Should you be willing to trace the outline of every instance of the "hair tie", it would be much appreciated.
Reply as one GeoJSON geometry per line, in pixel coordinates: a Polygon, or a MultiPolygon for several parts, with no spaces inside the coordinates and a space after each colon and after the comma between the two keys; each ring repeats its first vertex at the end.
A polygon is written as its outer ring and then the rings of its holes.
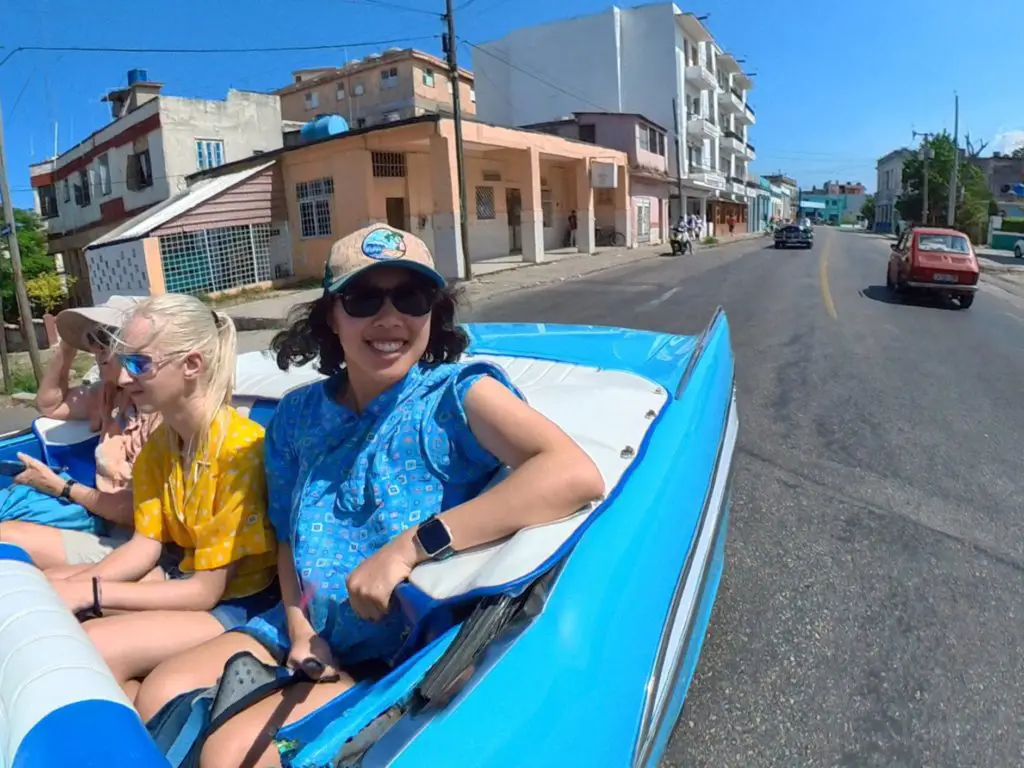
{"type": "Polygon", "coordinates": [[[223,325],[223,319],[215,310],[211,308],[211,314],[216,327],[219,328],[223,325]]]}

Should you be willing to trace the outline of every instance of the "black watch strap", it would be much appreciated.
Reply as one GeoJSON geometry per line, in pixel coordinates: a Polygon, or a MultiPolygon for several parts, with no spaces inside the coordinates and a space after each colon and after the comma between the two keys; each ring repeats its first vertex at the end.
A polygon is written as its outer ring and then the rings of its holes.
{"type": "Polygon", "coordinates": [[[65,484],[60,494],[60,498],[67,500],[70,500],[71,489],[78,483],[73,479],[68,479],[65,484]]]}

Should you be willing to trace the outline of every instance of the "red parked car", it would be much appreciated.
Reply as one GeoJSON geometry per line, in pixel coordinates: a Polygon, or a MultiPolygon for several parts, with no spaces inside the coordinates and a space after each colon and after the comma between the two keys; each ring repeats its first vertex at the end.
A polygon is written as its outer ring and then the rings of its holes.
{"type": "Polygon", "coordinates": [[[965,309],[971,306],[977,291],[980,271],[978,262],[969,238],[958,230],[936,227],[917,227],[905,231],[893,247],[888,265],[886,285],[889,290],[896,293],[906,292],[910,290],[936,292],[946,297],[957,299],[960,308],[965,309]]]}

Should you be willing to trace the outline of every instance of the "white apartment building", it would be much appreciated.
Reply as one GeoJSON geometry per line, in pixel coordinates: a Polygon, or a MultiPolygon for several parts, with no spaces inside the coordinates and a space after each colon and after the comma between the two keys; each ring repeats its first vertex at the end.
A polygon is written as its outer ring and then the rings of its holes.
{"type": "Polygon", "coordinates": [[[626,9],[614,6],[599,13],[516,30],[473,51],[473,66],[477,87],[477,116],[484,121],[512,127],[558,120],[574,112],[597,110],[640,114],[666,127],[678,126],[680,152],[669,142],[669,169],[683,179],[684,200],[673,195],[670,215],[674,219],[681,211],[700,214],[719,231],[731,213],[741,222],[747,221],[748,202],[757,197],[757,183],[746,168],[755,155],[747,135],[756,118],[746,99],[752,83],[736,59],[724,52],[700,20],[672,3],[658,3],[626,9]]]}
{"type": "Polygon", "coordinates": [[[895,232],[897,223],[901,220],[895,206],[902,189],[902,171],[905,160],[913,155],[913,151],[905,148],[901,148],[893,151],[879,159],[876,164],[877,180],[875,203],[875,215],[874,230],[880,232],[895,232]]]}
{"type": "Polygon", "coordinates": [[[31,183],[36,193],[36,208],[46,226],[50,253],[62,258],[66,273],[76,278],[71,300],[81,305],[93,303],[84,250],[90,243],[136,215],[188,188],[186,177],[201,170],[279,148],[283,145],[279,96],[230,90],[224,100],[192,99],[161,94],[162,84],[151,82],[143,70],[131,70],[127,87],[108,93],[113,121],[55,158],[30,166],[31,183]]]}

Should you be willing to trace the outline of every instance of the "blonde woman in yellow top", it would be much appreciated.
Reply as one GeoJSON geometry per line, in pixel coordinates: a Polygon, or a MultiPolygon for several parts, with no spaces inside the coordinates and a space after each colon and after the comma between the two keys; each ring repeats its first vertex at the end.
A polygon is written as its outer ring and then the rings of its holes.
{"type": "Polygon", "coordinates": [[[236,334],[232,321],[190,296],[171,294],[145,299],[127,316],[116,351],[123,370],[120,383],[143,413],[159,413],[164,420],[139,453],[134,468],[134,537],[93,566],[48,570],[55,587],[72,610],[91,618],[84,626],[124,689],[133,696],[138,682],[161,662],[245,623],[249,618],[273,606],[280,599],[276,583],[276,541],[266,513],[267,500],[263,461],[264,428],[230,407],[236,361],[236,334]]]}

